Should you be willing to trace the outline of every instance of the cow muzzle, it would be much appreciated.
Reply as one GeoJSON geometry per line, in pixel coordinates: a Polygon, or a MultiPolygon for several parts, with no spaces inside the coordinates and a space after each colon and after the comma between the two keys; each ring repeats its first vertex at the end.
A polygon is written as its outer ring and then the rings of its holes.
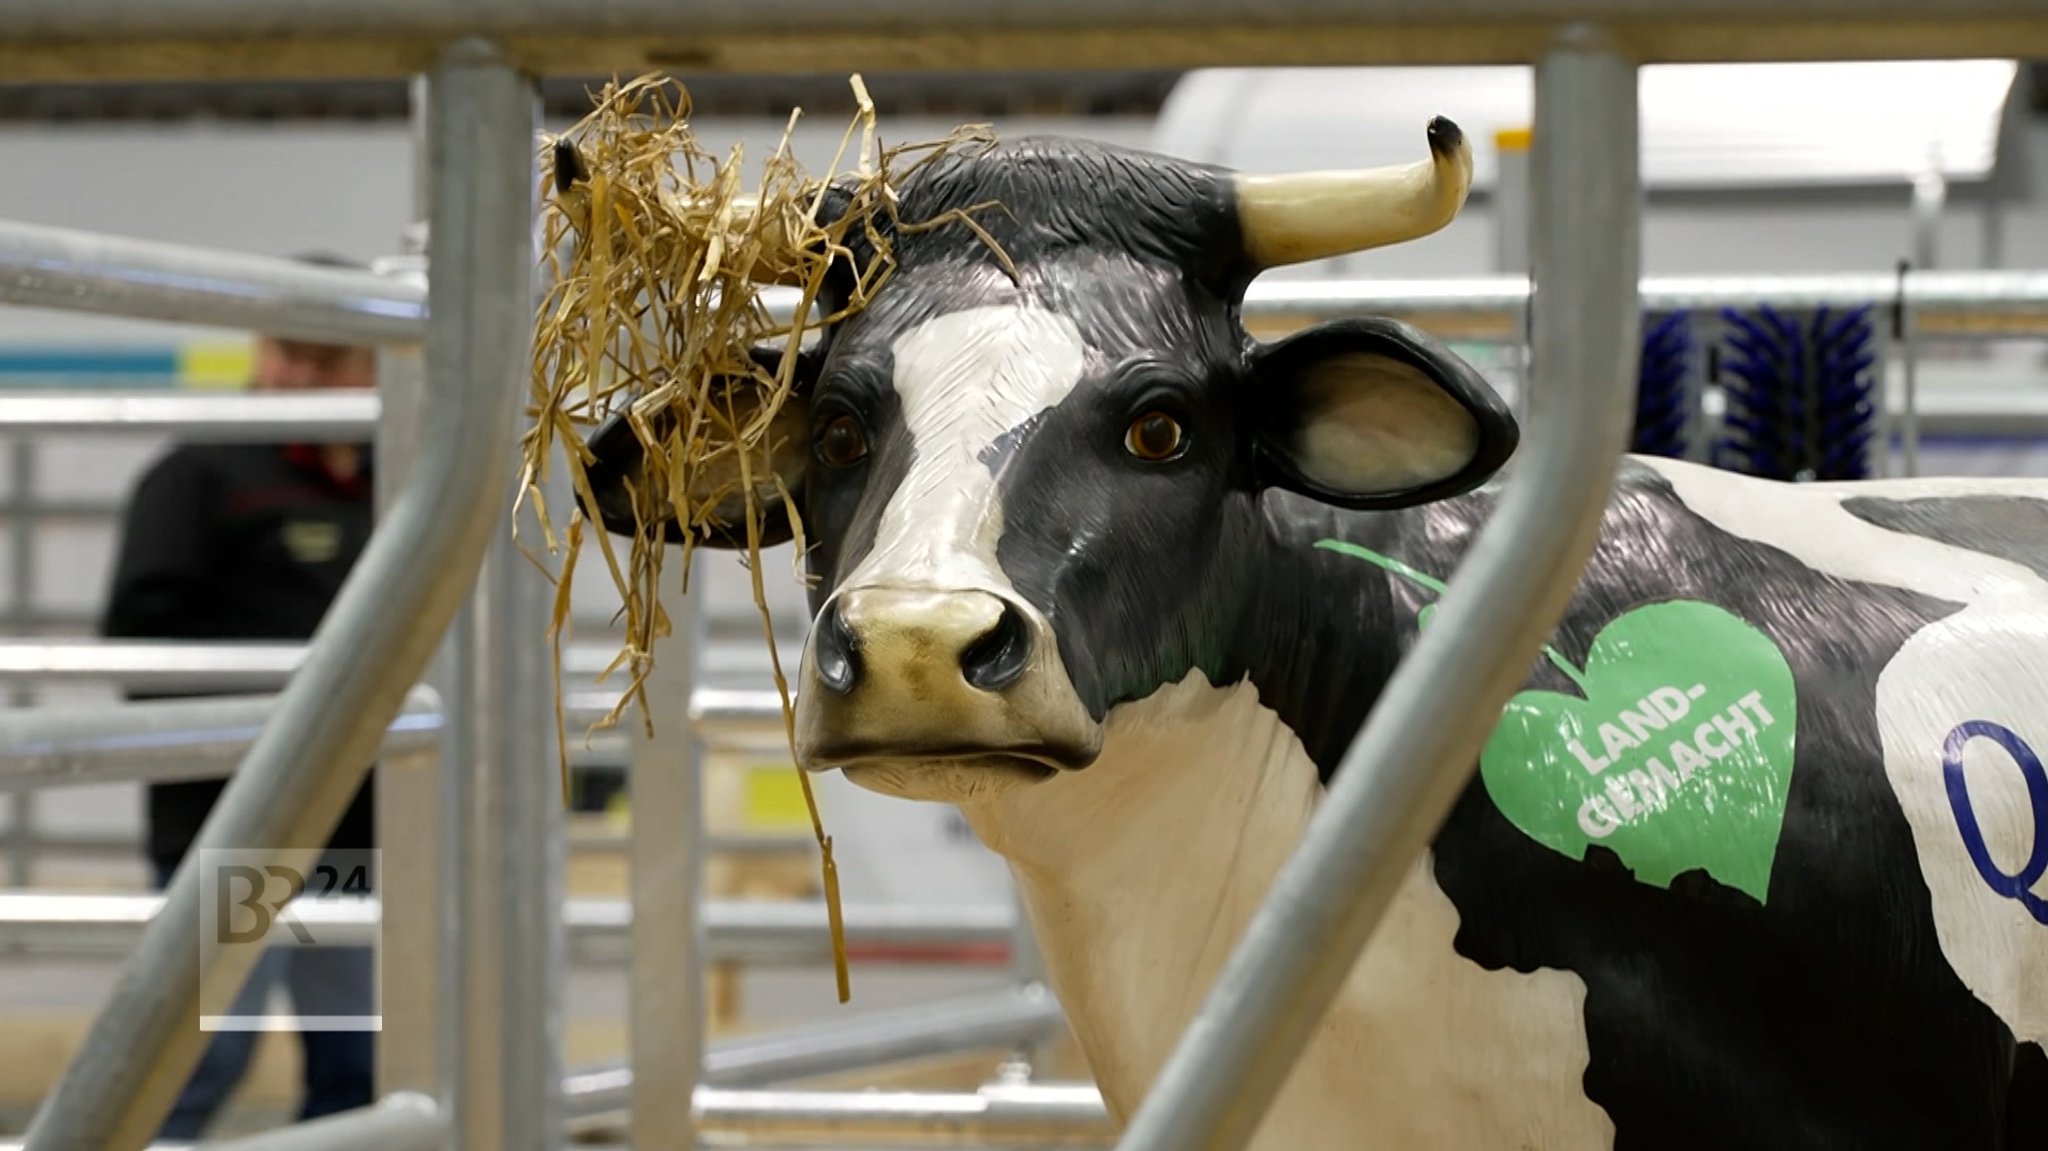
{"type": "Polygon", "coordinates": [[[1085,709],[1063,668],[1050,625],[1028,606],[987,591],[874,588],[843,590],[824,605],[806,642],[798,692],[795,745],[800,765],[814,772],[841,768],[856,785],[894,796],[955,802],[984,798],[1087,766],[1100,751],[1101,729],[1085,709]]]}

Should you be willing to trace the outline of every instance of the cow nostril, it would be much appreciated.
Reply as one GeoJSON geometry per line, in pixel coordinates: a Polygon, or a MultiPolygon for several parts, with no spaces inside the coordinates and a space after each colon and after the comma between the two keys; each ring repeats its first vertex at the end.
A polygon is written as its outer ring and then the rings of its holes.
{"type": "Polygon", "coordinates": [[[1020,679],[1028,663],[1031,652],[1030,632],[1021,613],[1006,603],[1000,617],[994,626],[971,643],[962,651],[960,661],[963,674],[969,684],[980,690],[993,692],[1009,687],[1020,679]]]}
{"type": "Polygon", "coordinates": [[[820,684],[827,689],[841,695],[851,692],[858,676],[858,652],[852,636],[843,619],[836,600],[827,606],[818,622],[814,646],[816,672],[820,684]]]}

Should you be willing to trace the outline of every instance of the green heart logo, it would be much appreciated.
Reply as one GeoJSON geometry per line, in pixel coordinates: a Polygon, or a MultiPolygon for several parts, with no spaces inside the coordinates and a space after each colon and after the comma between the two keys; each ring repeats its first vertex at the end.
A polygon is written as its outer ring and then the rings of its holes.
{"type": "MultiPolygon", "coordinates": [[[[1595,636],[1583,671],[1546,644],[1543,654],[1579,687],[1580,696],[1531,689],[1510,700],[1481,753],[1480,772],[1488,793],[1505,818],[1536,841],[1577,861],[1593,843],[1611,849],[1641,882],[1665,888],[1679,873],[1697,868],[1764,903],[1782,826],[1794,758],[1797,693],[1788,660],[1762,631],[1714,604],[1678,599],[1639,607],[1615,617],[1595,636]]],[[[1321,540],[1317,546],[1366,560],[1441,594],[1445,584],[1388,557],[1340,540],[1321,540]]],[[[1422,611],[1419,624],[1427,627],[1434,603],[1422,611]]]]}

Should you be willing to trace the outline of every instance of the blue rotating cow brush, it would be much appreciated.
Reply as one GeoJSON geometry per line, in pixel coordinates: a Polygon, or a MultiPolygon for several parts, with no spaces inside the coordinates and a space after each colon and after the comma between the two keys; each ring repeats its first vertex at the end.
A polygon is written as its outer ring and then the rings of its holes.
{"type": "Polygon", "coordinates": [[[1839,313],[1823,307],[1806,316],[1787,315],[1765,305],[1749,316],[1731,309],[1721,313],[1728,327],[1719,373],[1728,403],[1713,462],[1716,466],[1761,477],[1795,481],[1831,481],[1868,478],[1871,473],[1869,448],[1876,431],[1874,329],[1869,305],[1839,313]]]}
{"type": "Polygon", "coordinates": [[[1695,398],[1692,386],[1695,347],[1688,313],[1682,311],[1659,317],[1645,316],[1638,386],[1636,415],[1630,451],[1638,454],[1686,459],[1695,398]]]}

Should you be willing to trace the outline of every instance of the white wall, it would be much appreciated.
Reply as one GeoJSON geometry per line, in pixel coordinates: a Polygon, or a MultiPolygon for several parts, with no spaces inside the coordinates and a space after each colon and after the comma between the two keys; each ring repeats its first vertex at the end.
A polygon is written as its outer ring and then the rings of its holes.
{"type": "MultiPolygon", "coordinates": [[[[403,125],[196,125],[10,127],[0,131],[9,178],[0,182],[0,218],[272,254],[319,246],[364,259],[394,251],[411,214],[412,143],[403,125]]],[[[1912,247],[1905,190],[1890,200],[1817,198],[1653,201],[1644,223],[1644,263],[1649,274],[1886,270],[1912,247]]],[[[1343,261],[1347,274],[1402,276],[1481,274],[1492,270],[1491,213],[1480,201],[1449,229],[1424,241],[1343,261]]],[[[117,437],[70,438],[44,445],[43,488],[56,495],[118,498],[160,444],[117,437]]],[[[104,588],[112,541],[105,526],[46,531],[36,571],[36,595],[46,605],[96,608],[104,588]]],[[[59,312],[0,309],[0,345],[86,340],[152,341],[187,330],[59,312]]],[[[41,821],[62,828],[128,829],[137,825],[133,788],[51,793],[42,806],[41,821]]],[[[2048,268],[2048,197],[2036,194],[2003,208],[2003,266],[2048,268]]],[[[1986,209],[1981,203],[1953,203],[1941,230],[1941,266],[1970,268],[1988,260],[1986,209]]],[[[2004,158],[2016,187],[2038,189],[2048,182],[2048,126],[2021,130],[2004,158]]],[[[780,120],[701,125],[706,144],[720,150],[743,138],[755,160],[780,137],[780,120]]],[[[828,163],[845,127],[837,118],[807,121],[797,141],[797,154],[814,170],[828,163]]],[[[714,598],[742,619],[751,608],[745,574],[728,559],[706,565],[714,598]]],[[[770,559],[766,580],[785,620],[801,609],[786,550],[770,559]]],[[[1149,120],[1091,123],[1086,135],[1143,145],[1150,137],[1149,120]]],[[[606,574],[595,564],[581,572],[579,605],[599,614],[609,605],[606,574]]],[[[897,122],[883,126],[896,141],[940,136],[950,124],[897,122]]],[[[996,125],[1004,135],[1063,127],[1055,122],[1015,120],[996,125]]],[[[6,590],[5,540],[0,538],[0,591],[6,590]]],[[[1955,457],[1956,470],[1969,470],[1967,457],[1955,457]]]]}

